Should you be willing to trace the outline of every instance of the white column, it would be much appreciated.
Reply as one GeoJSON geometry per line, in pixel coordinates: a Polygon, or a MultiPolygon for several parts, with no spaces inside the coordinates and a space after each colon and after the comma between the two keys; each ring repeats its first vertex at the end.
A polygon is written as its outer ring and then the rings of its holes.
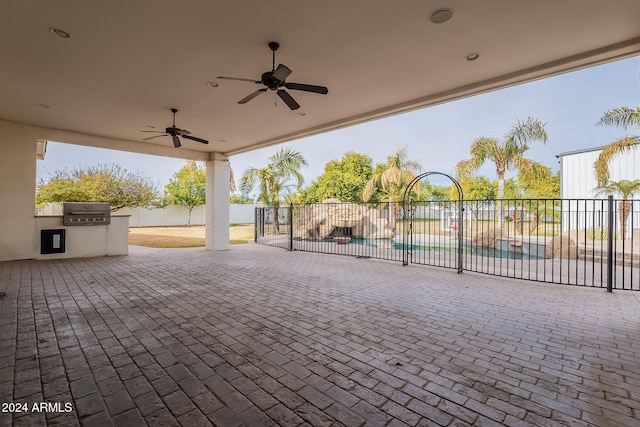
{"type": "Polygon", "coordinates": [[[229,239],[229,214],[230,208],[229,204],[230,192],[230,168],[228,157],[218,152],[211,154],[211,159],[206,164],[206,198],[205,231],[205,239],[206,249],[211,250],[225,250],[230,248],[229,239]]]}

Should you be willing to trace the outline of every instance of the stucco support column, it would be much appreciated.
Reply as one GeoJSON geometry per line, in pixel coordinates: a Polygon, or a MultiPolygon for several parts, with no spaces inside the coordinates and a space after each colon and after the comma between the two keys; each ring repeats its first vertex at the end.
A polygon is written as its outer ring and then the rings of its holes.
{"type": "Polygon", "coordinates": [[[230,196],[230,164],[227,156],[217,152],[211,154],[211,160],[207,161],[206,166],[206,194],[205,239],[206,249],[211,250],[225,250],[230,248],[229,240],[230,196]]]}
{"type": "Polygon", "coordinates": [[[0,120],[0,261],[7,261],[33,258],[35,248],[39,251],[40,235],[36,236],[35,224],[36,162],[36,155],[38,134],[34,128],[16,123],[0,120]]]}

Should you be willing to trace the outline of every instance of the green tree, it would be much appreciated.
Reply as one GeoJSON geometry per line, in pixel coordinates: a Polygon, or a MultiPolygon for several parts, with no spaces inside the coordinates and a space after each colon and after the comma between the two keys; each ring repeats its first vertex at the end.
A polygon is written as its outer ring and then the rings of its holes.
{"type": "Polygon", "coordinates": [[[206,171],[205,167],[199,165],[194,161],[190,161],[173,175],[169,182],[165,187],[165,196],[168,202],[180,206],[185,206],[188,210],[188,217],[187,226],[190,226],[192,210],[197,206],[206,204],[206,171]]]}
{"type": "MultiPolygon", "coordinates": [[[[597,182],[600,187],[606,186],[610,179],[609,164],[612,158],[621,153],[628,151],[640,142],[640,137],[636,136],[629,136],[615,141],[604,148],[594,163],[594,168],[597,182]]],[[[634,109],[627,107],[620,107],[609,110],[604,114],[596,125],[618,126],[626,130],[631,127],[640,127],[640,106],[634,109]]]]}
{"type": "Polygon", "coordinates": [[[560,173],[552,174],[550,168],[546,167],[540,173],[536,174],[529,171],[521,171],[518,175],[517,183],[523,198],[528,199],[524,204],[524,208],[534,217],[529,226],[529,234],[533,234],[537,229],[543,217],[547,216],[558,217],[558,211],[557,209],[560,205],[560,173]]]}
{"type": "Polygon", "coordinates": [[[258,200],[269,206],[273,206],[274,233],[279,234],[279,225],[278,218],[280,202],[284,192],[290,189],[290,180],[295,179],[296,183],[296,188],[299,189],[303,183],[303,177],[300,172],[300,168],[307,165],[307,161],[300,153],[289,148],[282,148],[268,158],[268,164],[263,168],[248,167],[243,173],[240,180],[240,188],[243,194],[249,194],[257,184],[259,191],[258,200]]]}
{"type": "Polygon", "coordinates": [[[393,205],[393,211],[390,215],[390,219],[392,230],[396,230],[396,221],[400,208],[400,204],[403,200],[406,187],[416,176],[422,172],[424,168],[419,162],[408,159],[407,148],[406,146],[395,151],[392,155],[388,157],[386,165],[382,166],[379,165],[374,169],[373,174],[366,184],[363,191],[363,201],[368,202],[377,191],[381,195],[381,200],[386,200],[393,205]]]}
{"type": "Polygon", "coordinates": [[[517,177],[517,185],[522,192],[522,196],[525,198],[536,199],[556,199],[560,198],[560,174],[559,172],[552,174],[551,169],[545,166],[540,169],[539,173],[531,173],[531,171],[520,171],[517,177]]]}
{"type": "Polygon", "coordinates": [[[363,201],[362,196],[365,185],[372,175],[373,171],[373,161],[369,156],[351,151],[343,155],[342,159],[336,159],[332,160],[325,165],[323,174],[313,181],[309,187],[300,191],[300,202],[305,204],[312,203],[316,203],[330,198],[334,198],[344,202],[351,202],[358,203],[363,201]]]}
{"type": "Polygon", "coordinates": [[[640,180],[621,180],[619,181],[611,181],[598,187],[594,191],[597,196],[604,195],[620,195],[623,199],[618,202],[618,214],[619,216],[622,239],[626,240],[626,229],[628,217],[632,209],[632,202],[628,199],[635,193],[640,192],[640,180]]]}
{"type": "MultiPolygon", "coordinates": [[[[427,200],[432,201],[446,201],[451,200],[450,193],[450,187],[443,185],[434,185],[428,187],[425,191],[428,193],[427,200]]],[[[457,190],[456,192],[455,198],[457,201],[457,190]]]]}
{"type": "Polygon", "coordinates": [[[109,204],[112,211],[127,207],[143,207],[154,206],[158,201],[159,196],[157,188],[148,178],[136,173],[130,172],[116,164],[109,164],[81,169],[56,171],[49,179],[41,178],[37,185],[36,202],[37,206],[41,207],[49,203],[72,202],[105,202],[109,204]]]}
{"type": "MultiPolygon", "coordinates": [[[[475,176],[471,177],[466,177],[460,180],[459,183],[463,191],[465,200],[496,200],[496,195],[497,183],[483,176],[475,176]]],[[[458,196],[458,191],[455,185],[449,186],[449,194],[450,200],[457,200],[458,196]]]]}
{"type": "Polygon", "coordinates": [[[248,195],[244,194],[231,194],[230,197],[230,203],[233,204],[251,204],[254,202],[253,201],[248,195]]]}
{"type": "MultiPolygon", "coordinates": [[[[498,180],[497,199],[503,199],[505,192],[505,176],[511,167],[521,171],[542,172],[544,166],[522,156],[529,148],[529,144],[536,141],[547,142],[547,136],[543,122],[529,116],[526,121],[517,121],[502,139],[481,137],[474,140],[471,147],[471,159],[460,161],[456,166],[456,174],[461,180],[473,175],[487,160],[494,163],[498,180]]],[[[501,202],[500,205],[499,227],[503,227],[504,214],[501,202]]]]}

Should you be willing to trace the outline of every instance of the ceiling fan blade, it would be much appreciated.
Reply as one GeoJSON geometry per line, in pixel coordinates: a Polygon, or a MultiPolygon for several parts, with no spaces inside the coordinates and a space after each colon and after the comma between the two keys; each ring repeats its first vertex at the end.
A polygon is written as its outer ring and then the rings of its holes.
{"type": "Polygon", "coordinates": [[[241,78],[233,77],[218,76],[217,78],[220,79],[232,80],[241,81],[245,81],[254,83],[258,84],[262,84],[262,82],[261,81],[257,81],[254,79],[241,78]]]}
{"type": "Polygon", "coordinates": [[[179,139],[177,135],[172,135],[173,143],[175,148],[177,148],[181,147],[181,144],[179,139]]]}
{"type": "Polygon", "coordinates": [[[297,109],[301,107],[300,106],[290,94],[284,90],[278,90],[277,93],[278,95],[292,111],[297,109]]]}
{"type": "Polygon", "coordinates": [[[262,93],[266,92],[267,90],[267,88],[262,88],[264,89],[260,89],[252,93],[239,101],[238,100],[238,104],[244,104],[251,100],[262,93]]]}
{"type": "Polygon", "coordinates": [[[139,132],[150,133],[166,133],[163,131],[157,131],[147,130],[143,130],[139,132]]]}
{"type": "Polygon", "coordinates": [[[306,84],[294,83],[285,83],[285,87],[288,89],[304,91],[316,93],[321,94],[328,94],[328,88],[323,86],[310,85],[306,84]]]}
{"type": "Polygon", "coordinates": [[[160,135],[157,135],[141,139],[144,141],[150,140],[155,138],[160,137],[168,136],[168,134],[164,133],[160,135]]]}
{"type": "Polygon", "coordinates": [[[282,64],[279,64],[275,71],[273,72],[272,77],[280,82],[284,82],[288,76],[292,73],[292,70],[282,64]]]}
{"type": "Polygon", "coordinates": [[[209,142],[209,141],[199,138],[189,135],[182,135],[183,138],[199,142],[204,144],[208,144],[209,142]]]}

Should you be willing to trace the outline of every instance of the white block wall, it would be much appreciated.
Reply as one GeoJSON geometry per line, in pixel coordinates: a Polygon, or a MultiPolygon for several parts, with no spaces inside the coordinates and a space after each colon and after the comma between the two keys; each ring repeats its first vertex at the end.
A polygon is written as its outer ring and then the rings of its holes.
{"type": "MultiPolygon", "coordinates": [[[[186,226],[188,217],[188,208],[172,205],[162,209],[133,208],[133,209],[126,208],[117,211],[114,215],[130,215],[129,222],[130,227],[167,226],[186,226]]],[[[230,224],[246,224],[254,222],[254,212],[255,206],[246,204],[230,204],[230,224]]],[[[205,225],[205,206],[198,206],[193,209],[191,217],[191,225],[205,225]]],[[[62,204],[50,204],[38,212],[39,215],[62,215],[62,204]]]]}

